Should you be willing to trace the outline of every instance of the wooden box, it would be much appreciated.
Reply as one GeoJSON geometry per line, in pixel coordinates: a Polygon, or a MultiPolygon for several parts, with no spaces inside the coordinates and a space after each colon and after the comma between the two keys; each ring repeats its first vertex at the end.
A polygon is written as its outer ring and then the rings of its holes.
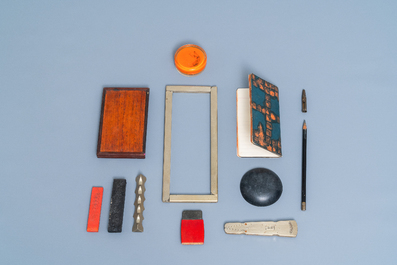
{"type": "Polygon", "coordinates": [[[145,158],[146,135],[149,92],[149,88],[104,88],[103,93],[101,114],[97,150],[97,158],[145,158]]]}

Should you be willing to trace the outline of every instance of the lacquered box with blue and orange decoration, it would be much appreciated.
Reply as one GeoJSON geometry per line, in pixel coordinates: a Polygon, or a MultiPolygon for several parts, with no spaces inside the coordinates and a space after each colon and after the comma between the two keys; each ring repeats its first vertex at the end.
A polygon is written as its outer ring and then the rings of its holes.
{"type": "Polygon", "coordinates": [[[249,74],[249,88],[241,88],[237,89],[237,155],[240,157],[282,157],[281,140],[279,97],[279,91],[278,87],[264,80],[253,74],[249,74]]]}

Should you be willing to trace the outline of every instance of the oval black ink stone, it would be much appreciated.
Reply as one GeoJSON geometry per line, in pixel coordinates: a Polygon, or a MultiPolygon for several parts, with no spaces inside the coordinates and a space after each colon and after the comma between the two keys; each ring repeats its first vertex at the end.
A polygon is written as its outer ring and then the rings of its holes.
{"type": "Polygon", "coordinates": [[[268,206],[276,202],[280,197],[282,193],[283,188],[282,183],[279,177],[272,171],[268,169],[262,168],[256,168],[252,169],[245,173],[241,180],[240,185],[240,190],[243,197],[247,202],[253,205],[258,206],[268,206]]]}

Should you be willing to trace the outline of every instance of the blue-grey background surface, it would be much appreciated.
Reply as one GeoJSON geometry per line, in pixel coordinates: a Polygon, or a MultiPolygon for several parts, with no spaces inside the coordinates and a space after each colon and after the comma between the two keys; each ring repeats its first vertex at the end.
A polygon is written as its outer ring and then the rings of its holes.
{"type": "MultiPolygon", "coordinates": [[[[396,140],[397,98],[397,2],[389,1],[202,1],[0,1],[0,264],[334,264],[397,264],[396,242],[397,196],[396,140]],[[165,85],[218,85],[219,150],[219,202],[215,204],[169,204],[161,202],[165,85]],[[150,87],[146,159],[98,159],[96,155],[102,88],[108,86],[150,87]],[[236,156],[236,88],[248,86],[248,76],[252,72],[279,87],[283,157],[279,159],[243,159],[236,156]],[[240,195],[239,184],[243,174],[253,167],[266,167],[276,172],[283,182],[284,190],[280,200],[270,207],[260,208],[249,205],[240,195]],[[295,218],[299,227],[298,238],[261,237],[224,234],[223,225],[229,221],[285,220],[295,218]],[[186,43],[198,44],[206,50],[208,58],[206,70],[198,76],[188,77],[179,74],[174,66],[173,55],[177,48],[186,43]],[[128,179],[123,231],[120,235],[106,232],[112,181],[116,176],[128,179]],[[202,209],[205,226],[205,244],[201,246],[181,246],[180,239],[181,212],[186,209],[202,209]],[[132,233],[135,178],[139,172],[147,177],[143,233],[132,233]],[[86,233],[91,186],[104,186],[103,203],[99,233],[86,233]],[[304,118],[308,126],[307,212],[300,211],[301,157],[301,129],[304,118]],[[304,87],[308,98],[308,114],[301,113],[301,92],[304,87]]],[[[209,191],[209,96],[178,95],[174,99],[171,191],[200,193],[209,191]]]]}

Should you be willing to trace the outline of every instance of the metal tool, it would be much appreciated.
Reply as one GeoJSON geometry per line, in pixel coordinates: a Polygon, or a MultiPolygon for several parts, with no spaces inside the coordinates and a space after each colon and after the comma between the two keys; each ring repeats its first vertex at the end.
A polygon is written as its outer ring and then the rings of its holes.
{"type": "Polygon", "coordinates": [[[144,209],[145,209],[143,204],[145,200],[144,194],[145,188],[146,177],[144,175],[140,174],[136,179],[137,184],[135,192],[136,194],[136,199],[134,205],[135,205],[134,222],[132,229],[132,232],[143,232],[144,230],[142,223],[143,219],[144,219],[143,214],[144,209]]]}
{"type": "Polygon", "coordinates": [[[270,236],[274,236],[276,235],[282,237],[296,237],[298,229],[297,224],[295,220],[286,220],[288,221],[268,222],[261,222],[229,223],[225,223],[224,229],[227,234],[242,234],[251,235],[270,236]]]}

